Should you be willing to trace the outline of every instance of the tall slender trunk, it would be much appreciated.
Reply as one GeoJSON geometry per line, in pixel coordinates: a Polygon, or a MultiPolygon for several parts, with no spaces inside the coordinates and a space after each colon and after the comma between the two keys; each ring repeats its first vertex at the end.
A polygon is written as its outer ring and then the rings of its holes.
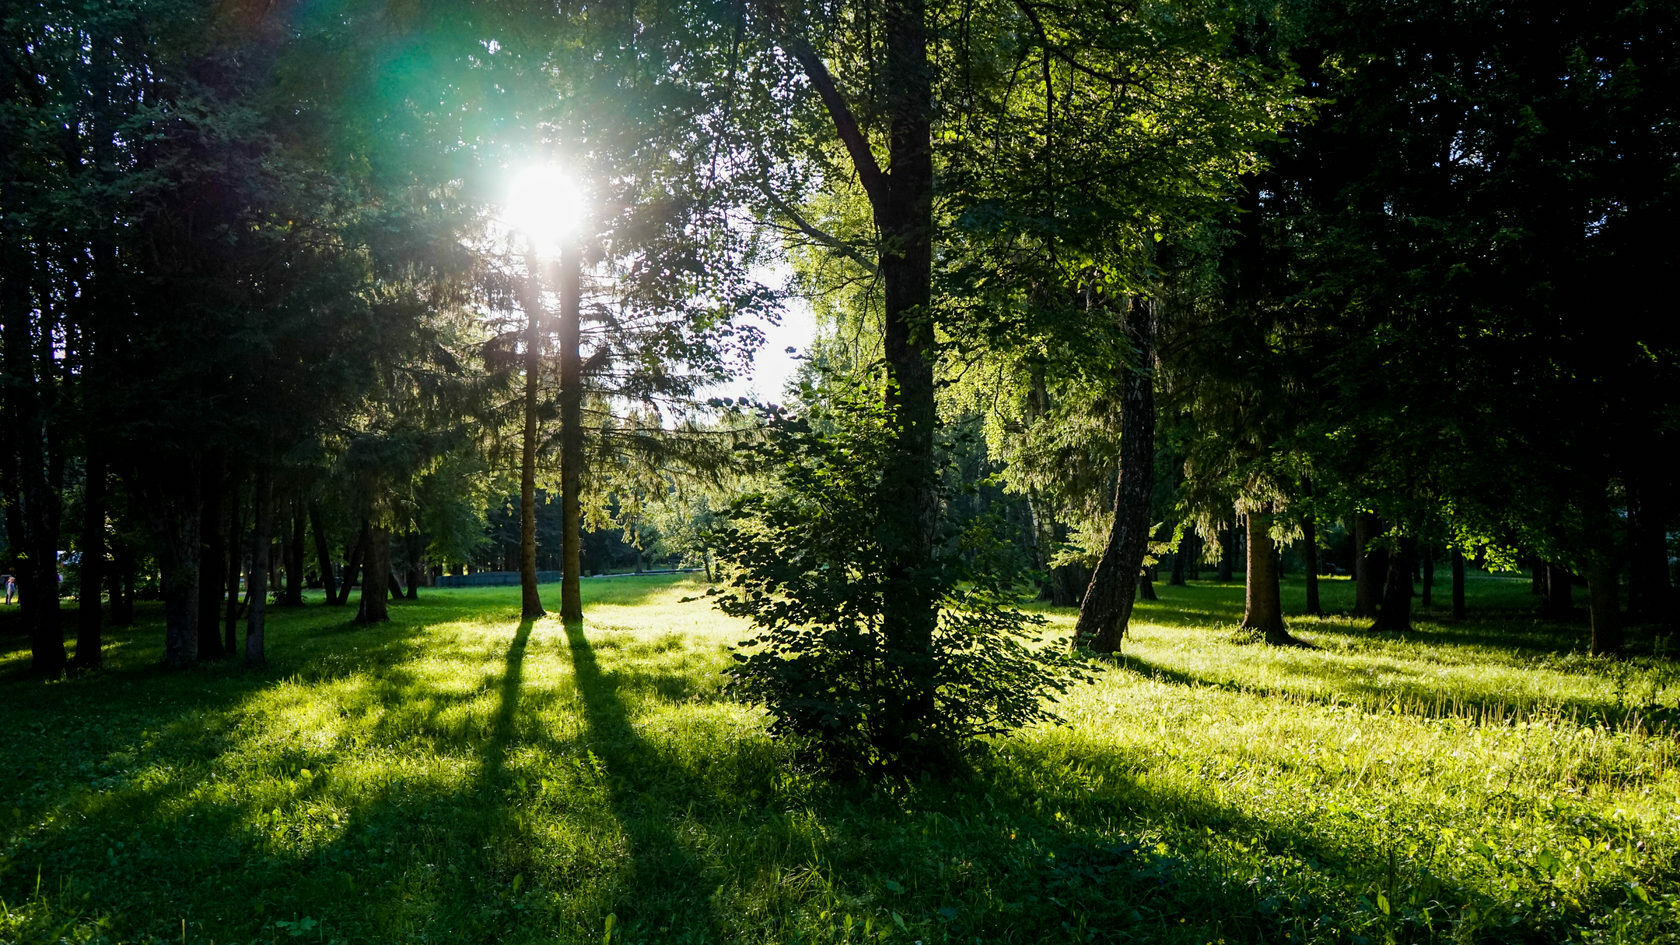
{"type": "Polygon", "coordinates": [[[1217,539],[1221,552],[1221,556],[1216,568],[1216,577],[1219,583],[1228,583],[1234,578],[1234,561],[1236,557],[1236,546],[1234,529],[1227,526],[1221,526],[1217,539]]]}
{"type": "Polygon", "coordinates": [[[582,426],[582,362],[580,349],[581,325],[581,268],[580,247],[567,247],[561,268],[561,318],[559,330],[561,453],[561,513],[562,535],[561,562],[562,584],[561,618],[566,624],[582,621],[581,584],[581,490],[583,468],[587,458],[582,426]]]}
{"type": "Polygon", "coordinates": [[[183,487],[180,494],[169,496],[162,502],[160,540],[157,551],[165,609],[165,665],[178,668],[194,664],[199,657],[198,600],[200,589],[200,534],[202,509],[199,493],[199,473],[194,469],[190,474],[181,476],[177,484],[183,487]]]}
{"type": "Polygon", "coordinates": [[[1413,563],[1416,552],[1415,538],[1401,538],[1395,552],[1388,555],[1388,567],[1379,611],[1370,629],[1374,631],[1401,632],[1410,631],[1411,601],[1413,593],[1413,563]]]}
{"type": "Polygon", "coordinates": [[[1316,530],[1316,516],[1310,509],[1301,518],[1303,557],[1305,572],[1305,602],[1304,613],[1311,616],[1320,616],[1324,614],[1320,598],[1319,575],[1319,559],[1316,530]]]}
{"type": "Polygon", "coordinates": [[[1573,614],[1573,592],[1574,577],[1567,569],[1551,562],[1546,562],[1544,569],[1544,591],[1541,610],[1542,617],[1555,620],[1568,620],[1573,614]]]}
{"type": "Polygon", "coordinates": [[[229,483],[229,494],[226,502],[228,538],[226,543],[228,559],[225,575],[226,587],[219,591],[222,604],[223,646],[229,657],[238,652],[237,629],[241,613],[240,594],[241,576],[246,555],[241,542],[244,529],[242,491],[243,484],[240,478],[232,477],[229,483]]]}
{"type": "Polygon", "coordinates": [[[253,523],[249,572],[247,578],[250,600],[246,618],[245,665],[256,668],[266,665],[265,640],[265,623],[270,561],[273,494],[272,474],[266,455],[259,459],[253,483],[253,523]]]}
{"type": "Polygon", "coordinates": [[[389,531],[382,526],[370,523],[366,530],[367,539],[363,553],[363,574],[359,606],[356,621],[364,624],[384,622],[389,619],[387,595],[390,569],[389,556],[389,531]]]}
{"type": "Polygon", "coordinates": [[[310,503],[307,509],[310,529],[313,533],[318,566],[325,595],[325,601],[329,604],[337,604],[337,589],[333,569],[333,562],[318,503],[310,503]]]}
{"type": "Polygon", "coordinates": [[[1452,551],[1451,568],[1451,619],[1456,622],[1466,619],[1465,582],[1466,577],[1465,570],[1466,563],[1462,550],[1455,546],[1452,551]]]}
{"type": "Polygon", "coordinates": [[[1593,655],[1607,655],[1616,653],[1622,648],[1623,632],[1618,603],[1618,575],[1612,560],[1608,555],[1599,554],[1591,556],[1585,569],[1588,589],[1591,626],[1590,651],[1593,655]]]}
{"type": "Polygon", "coordinates": [[[291,528],[289,537],[285,545],[285,589],[280,601],[283,606],[300,608],[303,604],[304,564],[306,555],[307,519],[305,504],[300,497],[291,500],[291,528]]]}
{"type": "Polygon", "coordinates": [[[104,580],[106,551],[105,532],[107,477],[105,458],[97,449],[90,449],[87,457],[81,538],[81,580],[78,607],[78,623],[75,665],[84,670],[98,669],[102,664],[102,614],[101,597],[104,580]]]}
{"type": "MultiPolygon", "coordinates": [[[[528,279],[525,348],[520,490],[521,512],[520,548],[521,602],[521,621],[532,621],[545,615],[538,587],[535,471],[538,433],[537,411],[542,349],[540,263],[534,251],[527,254],[528,279]]],[[[357,620],[373,621],[386,619],[382,585],[377,616],[370,611],[368,594],[365,587],[357,620]]],[[[384,584],[388,568],[373,568],[375,555],[368,555],[367,581],[384,584]]]]}
{"type": "Polygon", "coordinates": [[[133,552],[126,541],[120,538],[112,543],[113,566],[109,574],[110,621],[113,626],[131,626],[134,621],[134,588],[137,567],[133,552]]]}
{"type": "Polygon", "coordinates": [[[1354,616],[1371,617],[1378,613],[1389,568],[1388,553],[1373,544],[1385,529],[1381,520],[1374,514],[1362,512],[1356,516],[1354,532],[1355,595],[1354,616]]]}
{"type": "Polygon", "coordinates": [[[1247,517],[1247,538],[1245,608],[1242,627],[1260,634],[1268,644],[1287,645],[1297,642],[1285,629],[1282,609],[1278,554],[1275,542],[1270,535],[1272,515],[1269,505],[1263,509],[1251,511],[1247,517]]]}
{"type": "Polygon", "coordinates": [[[1124,327],[1135,352],[1135,362],[1122,367],[1121,449],[1110,536],[1086,592],[1075,630],[1075,643],[1101,653],[1117,653],[1134,605],[1137,580],[1147,549],[1150,528],[1149,515],[1154,476],[1154,442],[1155,412],[1153,395],[1156,310],[1153,300],[1133,299],[1124,327]]]}
{"type": "Polygon", "coordinates": [[[1169,581],[1169,586],[1186,586],[1187,560],[1191,543],[1191,535],[1187,530],[1181,537],[1173,553],[1173,558],[1169,581]]]}
{"type": "Polygon", "coordinates": [[[201,489],[200,574],[201,589],[198,607],[199,658],[203,659],[220,657],[233,651],[225,646],[221,635],[223,603],[221,591],[226,580],[228,550],[229,534],[231,511],[225,492],[228,465],[222,457],[213,453],[203,464],[201,489]]]}
{"type": "Polygon", "coordinates": [[[1422,575],[1420,604],[1426,610],[1432,607],[1433,587],[1435,576],[1435,554],[1433,546],[1427,546],[1427,550],[1422,552],[1422,575]]]}

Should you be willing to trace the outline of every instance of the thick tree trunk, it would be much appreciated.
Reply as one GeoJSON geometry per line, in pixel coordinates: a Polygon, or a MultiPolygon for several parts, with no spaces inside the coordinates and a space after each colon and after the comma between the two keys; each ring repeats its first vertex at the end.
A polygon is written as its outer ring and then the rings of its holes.
{"type": "Polygon", "coordinates": [[[1388,568],[1380,608],[1371,630],[1381,632],[1404,632],[1410,630],[1411,601],[1413,593],[1413,561],[1416,553],[1414,539],[1408,537],[1400,539],[1398,549],[1388,556],[1388,568]]]}
{"type": "Polygon", "coordinates": [[[1320,616],[1324,614],[1320,599],[1319,576],[1319,558],[1316,531],[1316,516],[1309,510],[1302,516],[1301,525],[1303,536],[1303,555],[1305,570],[1305,599],[1304,614],[1312,616],[1320,616]]]}
{"type": "Polygon", "coordinates": [[[309,503],[308,510],[310,528],[313,533],[318,566],[325,595],[325,602],[330,605],[339,603],[333,568],[333,562],[318,503],[309,503]]]}
{"type": "Polygon", "coordinates": [[[78,606],[78,622],[75,667],[85,670],[98,669],[102,664],[102,615],[101,596],[104,582],[106,549],[105,534],[107,475],[103,454],[91,449],[86,461],[86,483],[84,489],[83,519],[80,544],[81,560],[81,579],[78,606]]]}
{"type": "Polygon", "coordinates": [[[1381,521],[1372,513],[1360,513],[1356,516],[1354,534],[1355,576],[1355,595],[1354,616],[1371,617],[1377,615],[1389,569],[1389,556],[1386,551],[1372,545],[1385,529],[1381,521]]]}
{"type": "Polygon", "coordinates": [[[224,493],[227,475],[226,463],[214,455],[205,460],[202,473],[200,515],[200,593],[197,613],[200,659],[218,658],[233,651],[225,646],[221,633],[223,606],[222,589],[227,578],[228,543],[230,526],[228,520],[232,513],[224,493]]]}
{"type": "Polygon", "coordinates": [[[289,538],[285,545],[285,589],[278,603],[287,607],[299,607],[303,606],[304,563],[306,555],[307,519],[304,503],[299,499],[291,501],[291,528],[289,538]]]}
{"type": "Polygon", "coordinates": [[[1204,543],[1202,537],[1199,533],[1193,532],[1187,536],[1189,550],[1186,563],[1188,580],[1197,581],[1201,580],[1201,568],[1204,543]]]}
{"type": "Polygon", "coordinates": [[[253,527],[251,543],[250,566],[247,578],[250,602],[247,613],[244,661],[246,666],[256,668],[266,665],[265,640],[265,625],[271,545],[271,530],[273,498],[272,476],[265,458],[260,459],[253,483],[253,527]]]}
{"type": "Polygon", "coordinates": [[[1075,643],[1100,653],[1118,652],[1134,605],[1137,580],[1146,552],[1150,530],[1149,515],[1154,477],[1154,439],[1155,413],[1153,392],[1156,313],[1154,301],[1135,298],[1126,317],[1126,331],[1135,353],[1135,362],[1122,368],[1121,450],[1110,537],[1084,597],[1075,630],[1075,643]]]}
{"type": "Polygon", "coordinates": [[[1173,553],[1173,558],[1169,581],[1169,586],[1185,586],[1187,582],[1187,559],[1190,555],[1191,535],[1187,530],[1181,537],[1173,553]]]}
{"type": "Polygon", "coordinates": [[[1422,575],[1420,604],[1426,610],[1432,608],[1432,595],[1435,576],[1435,553],[1432,546],[1422,553],[1422,575]]]}
{"type": "Polygon", "coordinates": [[[1451,568],[1451,619],[1456,622],[1464,620],[1467,614],[1465,596],[1465,558],[1461,550],[1455,546],[1452,551],[1451,568]]]}
{"type": "Polygon", "coordinates": [[[366,624],[384,622],[389,619],[387,596],[387,582],[390,571],[389,560],[389,532],[383,527],[370,524],[366,530],[366,542],[363,551],[363,577],[358,612],[355,621],[366,624]]]}
{"type": "Polygon", "coordinates": [[[1145,601],[1156,602],[1160,600],[1154,588],[1153,581],[1146,568],[1138,579],[1138,586],[1137,590],[1138,598],[1145,601]]]}
{"type": "Polygon", "coordinates": [[[580,349],[581,262],[578,246],[567,247],[561,270],[561,321],[559,329],[561,449],[561,503],[562,535],[561,561],[562,583],[561,617],[564,623],[573,624],[582,620],[581,585],[581,483],[586,454],[582,425],[582,363],[580,349]]]}
{"type": "Polygon", "coordinates": [[[1548,561],[1544,567],[1544,595],[1542,599],[1541,616],[1546,619],[1567,620],[1573,616],[1573,592],[1574,576],[1564,568],[1548,561]]]}
{"type": "Polygon", "coordinates": [[[1270,534],[1272,516],[1268,509],[1252,511],[1247,515],[1247,540],[1245,610],[1241,626],[1261,635],[1268,644],[1287,645],[1297,642],[1286,630],[1283,620],[1277,547],[1270,534]]]}
{"type": "Polygon", "coordinates": [[[1608,556],[1594,556],[1586,568],[1591,626],[1590,651],[1593,655],[1609,655],[1619,652],[1624,641],[1618,601],[1618,575],[1608,556]]]}

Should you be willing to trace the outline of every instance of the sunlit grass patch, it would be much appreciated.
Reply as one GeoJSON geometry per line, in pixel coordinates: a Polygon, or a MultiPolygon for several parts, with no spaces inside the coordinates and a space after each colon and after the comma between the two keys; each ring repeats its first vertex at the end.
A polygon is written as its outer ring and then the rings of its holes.
{"type": "MultiPolygon", "coordinates": [[[[1292,620],[1291,630],[1317,648],[1272,650],[1236,632],[1241,588],[1208,583],[1161,590],[1163,601],[1141,607],[1123,656],[1059,706],[1063,721],[992,742],[965,773],[899,785],[832,784],[796,767],[790,753],[767,739],[761,714],[724,698],[721,678],[743,628],[693,601],[693,579],[634,577],[588,581],[585,625],[517,621],[517,589],[438,590],[393,606],[393,624],[363,629],[324,605],[274,613],[269,672],[214,665],[162,674],[156,621],[119,635],[106,673],[52,684],[6,681],[0,749],[13,764],[0,781],[0,942],[175,942],[197,942],[603,942],[628,942],[1523,941],[1666,942],[1680,932],[1680,742],[1647,707],[1677,698],[1672,662],[1585,658],[1575,629],[1501,618],[1454,628],[1425,613],[1405,638],[1372,636],[1348,617],[1292,620]]],[[[1520,602],[1517,583],[1488,580],[1474,589],[1520,602]]],[[[1051,643],[1071,630],[1071,612],[1049,610],[1051,643]]]]}

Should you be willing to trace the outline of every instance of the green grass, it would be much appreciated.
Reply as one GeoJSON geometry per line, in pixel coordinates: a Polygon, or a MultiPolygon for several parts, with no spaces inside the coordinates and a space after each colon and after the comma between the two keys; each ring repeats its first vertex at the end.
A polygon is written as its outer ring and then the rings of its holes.
{"type": "MultiPolygon", "coordinates": [[[[1066,721],[1001,740],[953,778],[906,785],[836,784],[795,770],[756,712],[722,699],[720,674],[744,628],[692,601],[693,578],[646,577],[588,581],[585,629],[568,633],[556,620],[519,624],[517,588],[438,590],[394,607],[389,627],[355,628],[346,609],[271,610],[271,669],[257,673],[222,664],[164,673],[158,616],[112,638],[104,673],[47,684],[24,679],[27,653],[15,637],[0,638],[0,942],[906,942],[1680,942],[1680,744],[1670,726],[1680,713],[1680,672],[1661,656],[1615,661],[1585,657],[1583,628],[1535,623],[1524,582],[1475,579],[1472,602],[1487,617],[1454,626],[1423,620],[1406,638],[1372,637],[1347,618],[1293,620],[1291,629],[1317,648],[1272,650],[1239,634],[1240,586],[1161,587],[1163,601],[1141,606],[1121,664],[1104,667],[1061,708],[1066,721]]],[[[1347,582],[1329,583],[1327,606],[1345,604],[1347,582]]],[[[1072,612],[1049,611],[1057,634],[1070,630],[1072,612]]]]}

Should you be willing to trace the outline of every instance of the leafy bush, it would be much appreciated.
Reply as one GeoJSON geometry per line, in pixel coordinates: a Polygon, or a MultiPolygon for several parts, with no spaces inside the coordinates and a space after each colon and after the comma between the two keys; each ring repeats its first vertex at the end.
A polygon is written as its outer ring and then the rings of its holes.
{"type": "Polygon", "coordinates": [[[930,652],[914,653],[893,646],[882,631],[888,560],[878,499],[883,466],[893,442],[881,407],[845,399],[796,417],[769,413],[766,438],[754,448],[771,478],[764,487],[733,502],[715,539],[724,583],[708,592],[723,612],[750,620],[758,631],[737,654],[729,688],[733,696],[769,709],[772,737],[797,740],[819,764],[839,772],[862,772],[932,767],[977,737],[1005,732],[1052,717],[1048,703],[1080,676],[1076,661],[1064,650],[1041,646],[1031,633],[1043,620],[1016,609],[1018,569],[985,517],[943,537],[934,565],[922,577],[932,583],[939,610],[930,652]],[[907,714],[892,710],[896,697],[924,685],[932,692],[931,712],[907,714]]]}

